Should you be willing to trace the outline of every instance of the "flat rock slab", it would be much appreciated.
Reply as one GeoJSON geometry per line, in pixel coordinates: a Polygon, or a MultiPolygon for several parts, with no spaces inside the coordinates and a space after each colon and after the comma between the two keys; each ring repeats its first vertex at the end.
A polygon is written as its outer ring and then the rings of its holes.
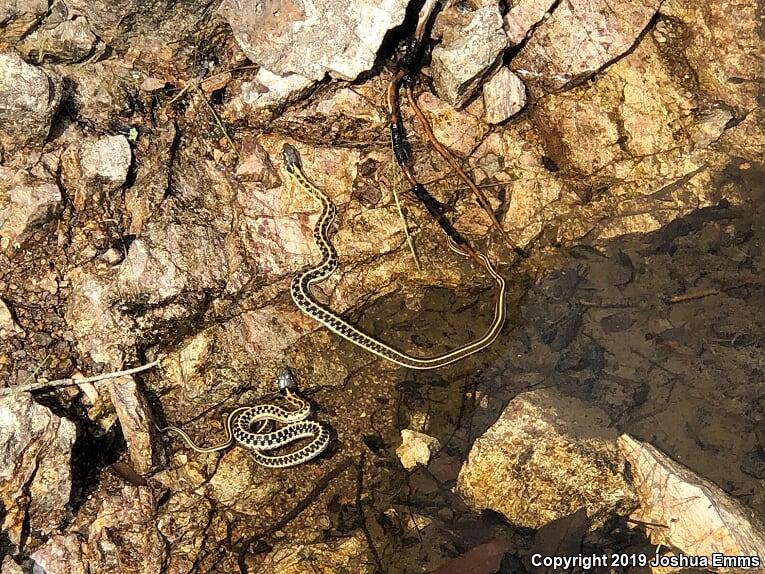
{"type": "Polygon", "coordinates": [[[573,0],[566,2],[561,2],[549,18],[538,27],[513,62],[512,67],[524,79],[546,91],[558,91],[582,82],[631,48],[657,11],[660,0],[630,0],[613,5],[606,0],[573,0]]]}
{"type": "Polygon", "coordinates": [[[339,0],[266,0],[224,0],[219,10],[232,28],[237,42],[248,58],[279,75],[299,74],[312,80],[320,80],[328,73],[333,77],[352,80],[373,66],[377,52],[386,33],[403,22],[408,1],[404,0],[363,1],[339,0]]]}
{"type": "Polygon", "coordinates": [[[744,557],[749,556],[765,557],[765,526],[754,514],[712,482],[699,476],[683,465],[674,461],[650,444],[640,442],[625,434],[619,437],[618,444],[630,464],[632,479],[640,500],[640,507],[632,517],[645,524],[652,543],[661,544],[676,549],[689,556],[706,556],[715,571],[726,572],[741,571],[740,568],[714,567],[713,554],[744,557]],[[662,524],[661,528],[653,528],[651,524],[662,524]]]}

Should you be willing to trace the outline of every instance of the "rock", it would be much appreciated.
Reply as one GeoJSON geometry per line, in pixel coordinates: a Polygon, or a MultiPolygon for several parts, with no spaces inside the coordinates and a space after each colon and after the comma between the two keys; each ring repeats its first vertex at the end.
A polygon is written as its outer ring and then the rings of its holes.
{"type": "Polygon", "coordinates": [[[516,45],[522,43],[531,29],[543,19],[548,14],[548,10],[555,4],[555,0],[515,0],[510,8],[504,18],[504,28],[511,43],[516,45]]]}
{"type": "Polygon", "coordinates": [[[40,28],[24,39],[23,43],[17,47],[25,57],[31,58],[38,62],[49,60],[56,62],[80,62],[86,59],[92,52],[98,40],[89,28],[85,19],[81,17],[75,17],[74,19],[65,21],[52,28],[44,27],[40,28]]]}
{"type": "Polygon", "coordinates": [[[733,118],[733,114],[729,110],[722,108],[713,108],[704,110],[697,114],[697,122],[692,125],[690,129],[690,137],[696,148],[703,148],[707,147],[719,139],[730,122],[733,118]]]}
{"type": "Polygon", "coordinates": [[[497,5],[490,5],[465,14],[455,7],[444,10],[438,17],[435,26],[441,31],[443,38],[441,43],[434,48],[432,55],[433,78],[436,91],[439,97],[458,109],[463,107],[478,90],[482,79],[497,63],[507,45],[507,38],[502,28],[502,18],[497,5]]]}
{"type": "Polygon", "coordinates": [[[470,505],[477,509],[489,508],[503,514],[514,525],[537,528],[585,507],[594,529],[613,513],[624,514],[634,508],[635,496],[624,475],[625,464],[615,444],[616,432],[609,430],[609,420],[605,413],[577,399],[561,395],[550,389],[527,392],[512,400],[489,430],[476,440],[458,477],[457,490],[470,505]]]}
{"type": "Polygon", "coordinates": [[[313,87],[314,81],[299,74],[289,74],[282,76],[273,73],[264,68],[260,68],[252,80],[234,81],[228,89],[232,94],[230,101],[226,104],[227,116],[235,118],[246,117],[248,113],[257,112],[265,110],[277,110],[288,104],[301,98],[313,87]]]}
{"type": "Polygon", "coordinates": [[[50,574],[85,574],[89,572],[83,552],[83,542],[77,534],[69,534],[65,535],[54,535],[42,547],[37,549],[30,557],[33,562],[32,573],[42,572],[50,574]]]}
{"type": "Polygon", "coordinates": [[[257,0],[224,0],[218,11],[230,24],[237,42],[248,58],[279,75],[298,74],[312,80],[321,80],[328,72],[332,77],[352,80],[374,65],[378,49],[388,31],[402,23],[408,2],[404,0],[386,0],[382,2],[356,2],[348,0],[301,0],[284,4],[263,3],[257,0]]]}
{"type": "Polygon", "coordinates": [[[73,333],[80,353],[91,358],[94,362],[108,365],[115,370],[121,368],[126,355],[134,356],[132,352],[135,343],[133,334],[130,327],[132,323],[121,316],[111,303],[109,292],[110,282],[108,276],[88,274],[78,267],[66,276],[71,285],[71,292],[65,314],[66,321],[73,333]]]}
{"type": "Polygon", "coordinates": [[[74,114],[78,121],[87,125],[91,125],[103,132],[112,132],[116,123],[121,125],[132,112],[130,101],[137,98],[137,88],[134,80],[118,59],[108,59],[84,66],[77,64],[57,67],[67,80],[71,82],[72,91],[71,96],[73,106],[69,111],[74,114]]]}
{"type": "Polygon", "coordinates": [[[164,540],[157,529],[155,511],[156,502],[149,489],[126,485],[119,491],[102,492],[102,501],[96,517],[90,524],[82,526],[87,530],[88,571],[103,574],[158,574],[163,571],[167,551],[164,540]]]}
{"type": "Polygon", "coordinates": [[[526,105],[526,93],[525,86],[518,76],[505,67],[503,67],[483,85],[483,96],[486,121],[491,124],[498,124],[518,113],[526,105]]]}
{"type": "Polygon", "coordinates": [[[719,101],[735,108],[739,119],[760,105],[761,92],[757,83],[762,65],[760,57],[762,47],[759,32],[761,24],[761,13],[756,3],[741,3],[734,0],[721,0],[707,7],[698,3],[687,3],[676,0],[661,3],[661,14],[668,16],[663,20],[668,26],[666,54],[670,55],[674,52],[680,53],[675,60],[691,67],[693,76],[698,83],[698,90],[709,95],[712,101],[719,101]]]}
{"type": "Polygon", "coordinates": [[[24,331],[18,326],[6,304],[0,299],[0,340],[18,336],[24,337],[24,331]]]}
{"type": "Polygon", "coordinates": [[[546,91],[560,91],[582,82],[630,49],[653,17],[661,2],[657,0],[630,0],[615,6],[605,0],[582,0],[577,2],[564,2],[557,6],[551,16],[539,26],[512,62],[512,68],[533,87],[539,86],[546,91]]]}
{"type": "Polygon", "coordinates": [[[131,375],[108,380],[109,391],[111,399],[117,413],[122,431],[127,444],[130,460],[134,469],[140,474],[146,473],[158,462],[156,453],[153,447],[154,441],[154,434],[150,408],[146,399],[131,375]]]}
{"type": "Polygon", "coordinates": [[[62,80],[57,74],[28,64],[15,52],[0,53],[0,101],[4,103],[0,108],[0,145],[8,152],[31,145],[40,146],[48,136],[52,120],[58,109],[62,92],[62,80]]]}
{"type": "Polygon", "coordinates": [[[237,447],[230,450],[223,455],[218,465],[215,473],[209,481],[209,490],[211,497],[221,505],[243,514],[252,515],[260,515],[260,509],[278,492],[284,487],[277,476],[270,474],[253,460],[246,449],[237,447]]]}
{"type": "Polygon", "coordinates": [[[352,572],[356,574],[371,574],[376,571],[373,559],[369,551],[366,539],[361,531],[356,531],[354,535],[343,539],[339,542],[310,544],[303,545],[291,544],[277,546],[269,556],[269,564],[279,564],[279,574],[313,574],[319,572],[352,572]]]}
{"type": "Polygon", "coordinates": [[[0,398],[0,504],[4,509],[2,529],[13,545],[20,545],[24,537],[23,531],[27,528],[32,536],[47,536],[55,531],[67,514],[66,506],[70,498],[72,480],[70,467],[72,451],[76,436],[76,429],[74,424],[53,414],[50,410],[36,403],[27,392],[0,398]]]}
{"type": "Polygon", "coordinates": [[[5,50],[16,45],[18,41],[26,35],[30,29],[46,15],[48,11],[49,0],[4,0],[0,5],[0,39],[0,50],[5,50]]]}
{"type": "Polygon", "coordinates": [[[247,138],[242,142],[241,160],[239,165],[236,170],[236,175],[239,180],[244,181],[252,181],[260,183],[267,189],[271,189],[277,187],[281,184],[281,180],[268,155],[264,148],[254,138],[247,138]]]}
{"type": "Polygon", "coordinates": [[[54,181],[49,179],[43,180],[35,177],[23,170],[16,171],[0,166],[0,249],[6,249],[10,246],[18,247],[35,231],[58,216],[62,208],[62,198],[58,187],[54,181]]]}
{"type": "Polygon", "coordinates": [[[0,574],[25,574],[25,572],[10,556],[6,556],[0,565],[0,574]]]}
{"type": "Polygon", "coordinates": [[[89,138],[81,141],[67,148],[62,155],[61,172],[62,180],[68,191],[74,198],[74,206],[81,211],[92,197],[97,202],[123,185],[127,177],[132,161],[132,154],[130,145],[125,137],[120,135],[89,138]]]}
{"type": "Polygon", "coordinates": [[[713,483],[697,475],[686,467],[674,461],[650,444],[640,442],[626,434],[619,437],[618,445],[630,465],[632,481],[639,499],[639,509],[630,517],[644,524],[652,544],[660,544],[689,556],[706,556],[715,571],[727,572],[742,571],[741,568],[721,568],[712,562],[715,553],[727,556],[765,556],[765,524],[748,509],[713,483]],[[653,524],[663,526],[654,528],[653,524]]]}
{"type": "Polygon", "coordinates": [[[462,111],[458,111],[438,98],[429,93],[425,92],[418,97],[418,103],[427,118],[438,141],[460,156],[467,156],[474,150],[488,130],[486,126],[481,119],[482,113],[480,100],[475,102],[462,111]]]}
{"type": "Polygon", "coordinates": [[[416,465],[427,466],[432,455],[436,453],[440,448],[440,443],[438,439],[430,436],[423,433],[408,429],[401,429],[401,435],[402,441],[401,445],[397,448],[396,453],[400,460],[402,465],[407,470],[412,470],[416,465]]]}

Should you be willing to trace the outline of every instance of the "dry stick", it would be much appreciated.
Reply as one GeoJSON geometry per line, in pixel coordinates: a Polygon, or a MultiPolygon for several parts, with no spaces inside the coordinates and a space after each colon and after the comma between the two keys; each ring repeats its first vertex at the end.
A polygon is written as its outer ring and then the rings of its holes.
{"type": "Polygon", "coordinates": [[[510,247],[517,251],[520,250],[499,222],[485,195],[465,172],[446,147],[441,144],[435,136],[427,119],[417,103],[411,85],[405,88],[409,102],[423,129],[427,137],[435,149],[471,190],[480,206],[489,216],[495,229],[499,232],[510,247]]]}
{"type": "Polygon", "coordinates": [[[407,244],[411,252],[417,268],[419,271],[423,270],[410,233],[407,220],[402,206],[400,200],[397,188],[395,177],[392,180],[391,190],[401,221],[407,244]]]}
{"type": "Polygon", "coordinates": [[[136,374],[154,368],[161,362],[157,360],[135,368],[78,379],[70,378],[44,382],[38,382],[18,385],[0,390],[0,396],[4,396],[17,393],[35,391],[43,389],[63,387],[95,382],[103,380],[136,374]]]}

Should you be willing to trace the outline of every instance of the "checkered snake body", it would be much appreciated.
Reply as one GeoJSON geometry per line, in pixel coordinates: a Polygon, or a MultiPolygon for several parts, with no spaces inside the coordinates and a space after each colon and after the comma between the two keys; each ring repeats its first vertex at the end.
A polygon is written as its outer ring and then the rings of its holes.
{"type": "Polygon", "coordinates": [[[171,426],[160,429],[162,431],[170,430],[178,434],[190,448],[199,453],[209,453],[223,450],[237,443],[254,451],[253,456],[255,461],[263,466],[271,468],[283,468],[300,465],[319,456],[329,446],[330,438],[328,430],[318,422],[306,420],[311,412],[310,404],[292,391],[296,384],[288,368],[281,368],[277,376],[277,383],[279,390],[284,392],[286,400],[294,406],[295,410],[288,410],[272,404],[267,404],[237,408],[228,415],[225,420],[226,442],[212,447],[198,447],[186,432],[179,428],[171,426]],[[277,455],[263,453],[280,448],[304,438],[313,438],[310,442],[294,452],[277,455]],[[269,430],[273,422],[284,425],[276,430],[269,430]],[[257,423],[259,428],[252,430],[257,423]]]}
{"type": "MultiPolygon", "coordinates": [[[[422,370],[439,368],[457,361],[484,349],[494,341],[503,327],[505,318],[506,284],[504,279],[495,269],[486,256],[479,254],[482,263],[497,284],[498,292],[495,305],[493,322],[481,338],[441,355],[427,358],[418,358],[399,351],[365,333],[316,300],[310,290],[311,286],[330,277],[339,266],[338,254],[328,237],[331,226],[337,214],[336,208],[330,198],[307,178],[303,172],[299,155],[295,148],[285,142],[283,150],[284,163],[289,176],[321,206],[321,213],[313,231],[313,239],[321,255],[320,263],[293,278],[290,291],[293,301],[305,313],[335,333],[354,344],[374,354],[404,367],[422,370]]],[[[449,238],[449,247],[458,254],[468,256],[449,238]]]]}

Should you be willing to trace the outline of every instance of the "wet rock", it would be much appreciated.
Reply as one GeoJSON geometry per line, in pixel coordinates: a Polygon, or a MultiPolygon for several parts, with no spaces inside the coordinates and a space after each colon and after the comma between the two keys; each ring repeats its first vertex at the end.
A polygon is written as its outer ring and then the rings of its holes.
{"type": "Polygon", "coordinates": [[[483,97],[487,122],[491,124],[501,123],[519,112],[526,105],[526,95],[525,86],[518,76],[505,67],[503,67],[483,85],[483,97]]]}
{"type": "Polygon", "coordinates": [[[26,35],[30,29],[46,15],[48,11],[49,0],[4,0],[0,5],[0,21],[2,25],[0,29],[0,50],[4,50],[15,45],[18,41],[26,35]]]}
{"type": "Polygon", "coordinates": [[[372,67],[385,34],[403,21],[407,4],[406,0],[387,0],[383,3],[375,2],[350,2],[346,0],[331,0],[327,2],[308,0],[281,5],[278,11],[271,3],[263,4],[254,0],[224,0],[218,11],[230,24],[237,42],[249,59],[280,75],[297,74],[313,80],[320,80],[328,73],[333,77],[353,80],[361,73],[372,67]]]}
{"type": "Polygon", "coordinates": [[[62,208],[62,198],[58,187],[52,179],[40,179],[23,170],[16,171],[0,166],[0,249],[6,249],[10,246],[19,246],[35,231],[58,216],[62,208]]]}
{"type": "Polygon", "coordinates": [[[150,408],[145,397],[138,387],[132,376],[128,376],[108,380],[110,397],[118,416],[123,435],[126,441],[131,462],[134,469],[140,474],[148,472],[157,461],[157,454],[153,448],[154,440],[154,434],[150,408]]]}
{"type": "Polygon", "coordinates": [[[440,447],[440,443],[437,438],[409,429],[402,429],[401,434],[402,444],[397,448],[396,453],[400,460],[402,465],[407,470],[412,470],[416,465],[427,466],[431,457],[440,447]]]}
{"type": "MultiPolygon", "coordinates": [[[[689,556],[706,556],[712,564],[712,554],[717,553],[728,556],[765,556],[765,524],[748,509],[713,483],[697,475],[686,467],[674,461],[650,444],[640,442],[625,434],[619,437],[618,444],[630,465],[632,480],[641,506],[631,517],[644,523],[652,544],[661,544],[689,556]],[[654,529],[653,524],[663,525],[654,529]]],[[[714,568],[721,571],[737,571],[737,569],[714,568]]]]}
{"type": "Polygon", "coordinates": [[[531,29],[543,19],[548,12],[547,11],[555,4],[555,0],[515,0],[510,8],[504,18],[504,27],[509,39],[512,44],[520,44],[526,37],[531,29]]]}
{"type": "Polygon", "coordinates": [[[30,394],[22,393],[0,399],[0,476],[0,501],[5,512],[2,529],[14,545],[21,544],[26,523],[32,536],[44,536],[54,532],[66,515],[71,491],[71,452],[76,436],[76,428],[70,421],[56,416],[48,409],[34,402],[30,394]]]}
{"type": "Polygon", "coordinates": [[[279,564],[279,574],[312,574],[316,572],[352,572],[360,574],[371,574],[376,571],[373,559],[369,552],[367,542],[362,532],[357,531],[353,535],[335,543],[322,543],[306,545],[299,545],[295,544],[279,546],[269,555],[269,563],[274,564],[279,564]]]}
{"type": "Polygon", "coordinates": [[[0,299],[0,339],[5,339],[16,336],[24,336],[24,331],[18,326],[6,304],[0,299]]]}
{"type": "Polygon", "coordinates": [[[502,28],[502,18],[496,5],[490,5],[464,14],[458,7],[445,9],[438,17],[435,25],[442,35],[442,42],[433,50],[432,57],[433,78],[437,95],[456,108],[462,108],[478,90],[482,80],[498,61],[507,45],[507,38],[502,28]]]}
{"type": "Polygon", "coordinates": [[[98,40],[89,28],[85,19],[81,17],[76,18],[62,22],[56,26],[40,28],[24,39],[24,41],[18,48],[25,57],[31,58],[35,61],[40,62],[47,60],[58,62],[80,62],[88,57],[92,52],[98,40]]]}
{"type": "Polygon", "coordinates": [[[84,541],[76,534],[69,534],[65,535],[54,535],[47,541],[45,545],[35,551],[31,556],[33,572],[41,571],[51,574],[85,574],[89,571],[83,551],[84,541]]]}
{"type": "Polygon", "coordinates": [[[74,205],[80,211],[92,200],[99,201],[124,184],[132,161],[131,149],[126,137],[119,135],[86,139],[68,148],[62,155],[61,172],[62,180],[68,191],[74,198],[74,205]]]}
{"type": "Polygon", "coordinates": [[[237,447],[230,450],[223,455],[209,483],[210,496],[222,506],[231,508],[237,512],[252,515],[260,515],[260,509],[266,505],[283,486],[277,476],[269,475],[267,470],[257,464],[249,455],[247,449],[237,447]]]}
{"type": "Polygon", "coordinates": [[[39,146],[45,141],[49,133],[52,120],[58,109],[62,92],[62,82],[57,74],[28,64],[15,52],[0,53],[0,101],[4,102],[0,110],[0,146],[9,151],[31,145],[39,146]]]}
{"type": "Polygon", "coordinates": [[[489,430],[476,440],[458,478],[457,490],[470,505],[478,509],[488,508],[501,513],[514,524],[537,529],[551,521],[585,508],[593,526],[600,525],[611,513],[624,513],[632,509],[635,499],[631,487],[624,478],[625,465],[615,444],[616,433],[608,429],[609,419],[602,411],[576,399],[545,389],[525,393],[512,400],[489,430]]]}
{"type": "Polygon", "coordinates": [[[540,25],[513,61],[512,68],[533,86],[539,86],[548,91],[558,91],[580,83],[629,50],[655,14],[660,4],[659,0],[632,0],[619,4],[618,9],[606,0],[588,0],[580,2],[564,2],[557,6],[551,17],[540,25]]]}

